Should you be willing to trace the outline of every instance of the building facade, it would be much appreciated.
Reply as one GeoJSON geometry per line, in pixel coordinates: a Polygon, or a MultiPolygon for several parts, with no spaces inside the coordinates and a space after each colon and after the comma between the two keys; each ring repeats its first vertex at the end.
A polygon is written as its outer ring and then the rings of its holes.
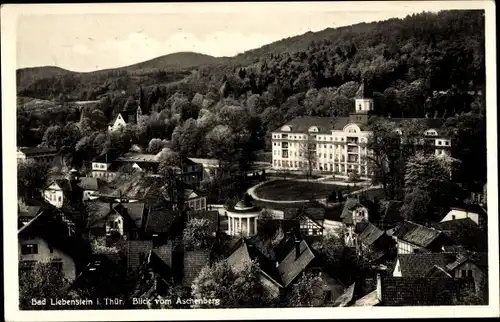
{"type": "MultiPolygon", "coordinates": [[[[332,173],[341,177],[348,177],[351,172],[355,172],[362,178],[368,178],[370,174],[367,157],[371,153],[367,148],[368,140],[372,133],[367,124],[369,119],[374,113],[374,103],[371,95],[366,92],[362,84],[355,100],[355,112],[351,113],[349,117],[338,117],[334,118],[305,116],[297,118],[285,124],[272,133],[272,166],[274,170],[303,171],[309,169],[322,172],[332,173]]],[[[445,137],[441,130],[444,120],[440,119],[427,119],[423,119],[427,127],[425,133],[426,141],[434,147],[434,153],[438,156],[449,155],[449,150],[451,146],[450,138],[445,137]]],[[[397,127],[402,121],[411,119],[397,118],[389,119],[395,124],[394,131],[402,134],[402,129],[397,127]]]]}

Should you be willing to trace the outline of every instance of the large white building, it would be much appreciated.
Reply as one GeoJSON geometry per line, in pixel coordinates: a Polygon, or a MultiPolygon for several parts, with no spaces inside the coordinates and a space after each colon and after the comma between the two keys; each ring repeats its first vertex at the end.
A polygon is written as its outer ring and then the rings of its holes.
{"type": "MultiPolygon", "coordinates": [[[[349,117],[335,117],[337,118],[306,116],[298,117],[283,125],[272,133],[272,149],[273,169],[280,170],[303,171],[308,169],[310,160],[312,163],[312,170],[333,173],[341,177],[347,177],[350,172],[357,172],[361,178],[367,178],[370,173],[366,156],[371,152],[367,149],[368,140],[371,134],[367,124],[369,119],[374,113],[374,105],[373,100],[365,91],[365,86],[361,85],[355,100],[355,112],[351,113],[349,117]],[[313,152],[315,157],[309,157],[313,152]]],[[[427,127],[425,134],[431,144],[435,146],[435,155],[440,156],[448,155],[451,142],[449,138],[444,137],[442,130],[444,119],[427,118],[421,119],[427,127]]],[[[403,130],[397,127],[406,118],[390,118],[395,125],[394,130],[401,134],[403,130]]]]}

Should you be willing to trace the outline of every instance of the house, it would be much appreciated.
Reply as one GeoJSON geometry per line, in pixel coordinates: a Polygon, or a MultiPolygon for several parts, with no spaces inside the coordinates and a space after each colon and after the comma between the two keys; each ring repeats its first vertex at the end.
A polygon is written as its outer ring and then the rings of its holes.
{"type": "Polygon", "coordinates": [[[102,199],[127,202],[130,203],[141,202],[150,205],[157,203],[158,201],[165,200],[163,189],[165,184],[162,178],[158,177],[144,175],[140,173],[138,173],[131,175],[118,175],[100,188],[94,195],[102,199]]]}
{"type": "Polygon", "coordinates": [[[487,184],[484,184],[482,190],[478,191],[471,192],[470,201],[473,204],[477,204],[483,207],[487,208],[487,184]]]}
{"type": "Polygon", "coordinates": [[[149,211],[144,228],[144,235],[148,240],[152,240],[155,246],[166,244],[169,239],[173,239],[182,234],[184,220],[182,212],[177,210],[167,210],[163,208],[150,208],[149,211]]]}
{"type": "Polygon", "coordinates": [[[118,170],[122,164],[120,163],[114,162],[119,156],[118,152],[114,150],[110,150],[94,158],[91,162],[91,177],[95,178],[99,178],[105,180],[110,180],[114,178],[117,174],[118,170]]]}
{"type": "Polygon", "coordinates": [[[479,226],[469,217],[446,221],[430,224],[433,228],[440,231],[447,236],[452,241],[454,245],[461,245],[466,249],[472,251],[487,251],[488,247],[488,239],[485,231],[479,228],[479,226]]]}
{"type": "Polygon", "coordinates": [[[136,124],[140,124],[142,122],[147,119],[147,115],[143,115],[143,111],[140,105],[136,108],[131,110],[124,110],[118,113],[114,119],[108,127],[108,131],[112,132],[122,130],[128,126],[136,124]]]}
{"type": "Polygon", "coordinates": [[[190,158],[183,158],[179,167],[177,167],[177,171],[179,175],[182,182],[189,186],[193,188],[199,188],[202,180],[203,180],[203,166],[200,164],[194,161],[190,158]]]}
{"type": "Polygon", "coordinates": [[[33,160],[37,162],[54,165],[62,163],[58,153],[57,149],[53,147],[20,147],[17,148],[16,157],[18,163],[23,162],[27,160],[33,160]]]}
{"type": "Polygon", "coordinates": [[[200,191],[194,189],[186,188],[184,191],[184,197],[185,205],[187,210],[198,211],[206,211],[207,204],[206,201],[206,194],[200,191]]]}
{"type": "Polygon", "coordinates": [[[429,276],[436,266],[446,273],[445,276],[452,277],[446,270],[447,265],[455,262],[458,254],[450,252],[441,252],[439,253],[415,253],[399,254],[396,260],[396,264],[392,276],[397,277],[425,277],[429,276]]]}
{"type": "Polygon", "coordinates": [[[386,232],[380,229],[376,226],[369,222],[361,222],[356,225],[355,232],[356,233],[354,242],[357,247],[357,253],[363,253],[368,250],[372,251],[374,257],[370,259],[375,260],[381,259],[391,251],[394,242],[391,237],[386,234],[386,232]]]}
{"type": "Polygon", "coordinates": [[[202,171],[202,175],[201,180],[208,180],[216,176],[219,170],[219,160],[215,159],[197,158],[187,158],[192,162],[201,166],[202,171]]]}
{"type": "Polygon", "coordinates": [[[325,209],[321,207],[303,207],[301,208],[289,208],[285,209],[284,214],[284,220],[294,220],[299,221],[300,229],[300,234],[304,236],[322,236],[323,234],[324,228],[323,224],[325,219],[325,209]]]}
{"type": "MultiPolygon", "coordinates": [[[[363,81],[356,95],[354,111],[347,117],[323,117],[307,116],[297,117],[276,129],[271,133],[272,147],[272,167],[276,170],[299,171],[307,168],[308,163],[302,149],[306,146],[317,155],[312,170],[333,173],[337,176],[347,178],[351,172],[358,173],[362,179],[368,179],[370,175],[367,156],[370,152],[367,147],[368,140],[371,135],[370,122],[376,114],[372,92],[363,81]]],[[[404,129],[402,123],[407,120],[421,123],[426,129],[422,133],[421,144],[426,146],[437,156],[450,155],[451,141],[444,129],[445,119],[429,118],[414,119],[400,118],[386,119],[393,124],[394,131],[401,135],[404,129]]]]}
{"type": "Polygon", "coordinates": [[[108,243],[114,243],[121,240],[136,240],[141,236],[147,212],[144,203],[107,203],[94,202],[93,206],[97,208],[93,213],[91,218],[89,218],[87,227],[93,236],[100,237],[105,237],[108,243]]]}
{"type": "Polygon", "coordinates": [[[470,279],[431,277],[401,277],[381,276],[380,273],[377,277],[377,290],[376,288],[377,300],[373,304],[377,306],[418,306],[455,305],[456,301],[461,299],[463,295],[473,289],[473,281],[470,279]]]}
{"type": "Polygon", "coordinates": [[[84,190],[79,184],[80,181],[78,177],[72,177],[70,178],[66,178],[56,179],[53,181],[42,190],[42,195],[45,200],[56,207],[60,208],[67,204],[78,204],[83,202],[84,198],[84,190]]]}
{"type": "Polygon", "coordinates": [[[79,236],[75,236],[73,231],[64,222],[56,209],[42,209],[40,213],[28,223],[18,230],[18,245],[19,267],[22,270],[31,270],[36,263],[50,263],[54,269],[60,269],[67,280],[74,280],[77,274],[82,270],[82,266],[90,254],[90,247],[79,236]]]}
{"type": "Polygon", "coordinates": [[[97,195],[100,189],[101,190],[106,184],[106,182],[98,178],[86,177],[83,177],[79,178],[79,182],[77,184],[83,191],[83,201],[98,199],[97,195]]]}
{"type": "Polygon", "coordinates": [[[341,216],[342,221],[346,228],[345,237],[345,241],[347,246],[355,247],[355,243],[356,235],[355,230],[357,223],[369,221],[369,213],[373,213],[374,203],[368,200],[364,199],[353,198],[349,198],[345,201],[341,216]]]}
{"type": "Polygon", "coordinates": [[[464,205],[460,207],[454,207],[445,215],[441,221],[442,222],[460,219],[469,218],[476,223],[479,227],[484,228],[486,227],[487,219],[487,213],[484,208],[477,204],[471,204],[469,205],[464,205]]]}
{"type": "Polygon", "coordinates": [[[439,252],[442,250],[443,246],[452,245],[453,243],[447,235],[436,229],[417,224],[410,221],[406,221],[398,228],[392,236],[397,244],[397,254],[402,254],[420,252],[439,252]]]}
{"type": "Polygon", "coordinates": [[[24,201],[20,200],[18,202],[18,218],[23,226],[27,224],[39,215],[44,208],[47,208],[48,203],[34,199],[24,201]]]}

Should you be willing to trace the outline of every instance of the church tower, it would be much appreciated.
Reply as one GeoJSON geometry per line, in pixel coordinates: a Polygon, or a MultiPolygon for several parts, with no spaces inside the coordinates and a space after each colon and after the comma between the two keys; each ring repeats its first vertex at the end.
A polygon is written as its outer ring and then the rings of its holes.
{"type": "Polygon", "coordinates": [[[356,94],[355,101],[355,111],[350,114],[350,123],[366,123],[370,115],[374,113],[373,93],[369,87],[364,79],[363,79],[362,83],[359,88],[356,94]]]}

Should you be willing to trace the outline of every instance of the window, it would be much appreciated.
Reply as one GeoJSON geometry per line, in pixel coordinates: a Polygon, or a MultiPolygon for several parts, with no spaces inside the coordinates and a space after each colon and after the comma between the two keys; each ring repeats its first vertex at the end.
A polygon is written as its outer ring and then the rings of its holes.
{"type": "Polygon", "coordinates": [[[461,270],[461,277],[464,278],[466,277],[467,271],[465,270],[461,270]]]}
{"type": "Polygon", "coordinates": [[[21,245],[21,254],[24,255],[33,254],[37,254],[38,252],[38,245],[36,244],[23,244],[25,245],[21,245]]]}
{"type": "Polygon", "coordinates": [[[48,245],[49,251],[51,253],[53,253],[54,250],[52,246],[50,245],[48,245]]]}
{"type": "Polygon", "coordinates": [[[471,270],[467,270],[467,277],[473,277],[473,271],[471,270]]]}
{"type": "Polygon", "coordinates": [[[61,196],[58,196],[58,202],[61,202],[61,196]]]}
{"type": "Polygon", "coordinates": [[[455,220],[456,218],[456,216],[454,215],[452,215],[452,220],[455,220]]]}

